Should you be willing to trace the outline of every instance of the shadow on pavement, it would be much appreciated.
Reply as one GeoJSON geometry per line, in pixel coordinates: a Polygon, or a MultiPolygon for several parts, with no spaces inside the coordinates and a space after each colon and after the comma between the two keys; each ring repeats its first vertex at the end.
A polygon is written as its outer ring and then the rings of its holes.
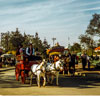
{"type": "Polygon", "coordinates": [[[16,81],[14,74],[13,76],[8,75],[4,76],[3,73],[0,73],[0,88],[17,88],[26,87],[30,87],[30,85],[28,84],[21,84],[21,82],[20,81],[16,81]],[[2,75],[1,76],[1,74],[2,74],[2,75]]]}
{"type": "Polygon", "coordinates": [[[0,69],[0,73],[4,71],[13,70],[16,68],[14,67],[10,67],[12,68],[4,68],[0,69]]]}
{"type": "MultiPolygon", "coordinates": [[[[68,76],[62,76],[62,74],[59,78],[59,86],[56,87],[65,88],[69,88],[67,87],[72,88],[77,88],[81,89],[88,88],[96,88],[96,86],[100,86],[100,79],[98,78],[93,78],[78,76],[72,76],[74,77],[68,76]]],[[[13,76],[9,76],[9,75],[4,76],[2,72],[2,75],[0,75],[0,88],[17,88],[30,87],[29,80],[28,80],[26,84],[21,84],[21,81],[16,81],[14,74],[13,76]]],[[[33,80],[33,83],[32,88],[33,86],[37,87],[36,80],[33,80]]],[[[53,84],[52,86],[56,86],[56,79],[54,79],[53,84]]],[[[49,87],[52,85],[47,84],[46,86],[48,87],[49,85],[49,87]]]]}
{"type": "Polygon", "coordinates": [[[82,89],[87,88],[95,88],[95,86],[100,86],[100,79],[98,78],[94,78],[84,77],[80,76],[82,77],[75,76],[74,77],[70,77],[60,78],[59,81],[59,87],[63,88],[64,86],[64,88],[67,87],[68,88],[69,87],[82,89]]]}

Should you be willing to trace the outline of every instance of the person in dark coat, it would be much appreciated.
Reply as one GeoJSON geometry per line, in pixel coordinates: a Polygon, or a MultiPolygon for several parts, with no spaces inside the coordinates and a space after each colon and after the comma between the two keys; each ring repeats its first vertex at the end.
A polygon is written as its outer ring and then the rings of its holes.
{"type": "Polygon", "coordinates": [[[72,54],[71,59],[72,64],[72,68],[73,68],[75,74],[75,66],[76,54],[72,54]]]}
{"type": "Polygon", "coordinates": [[[16,56],[19,55],[20,55],[20,50],[21,46],[20,44],[16,51],[16,56]]]}
{"type": "Polygon", "coordinates": [[[91,57],[87,56],[88,68],[89,71],[90,69],[90,63],[91,65],[90,61],[90,58],[91,57]]]}
{"type": "Polygon", "coordinates": [[[35,50],[32,45],[32,43],[30,43],[29,47],[26,48],[26,54],[28,57],[29,61],[30,61],[34,60],[35,50]]]}
{"type": "Polygon", "coordinates": [[[71,73],[71,68],[72,64],[71,57],[71,53],[68,53],[69,61],[69,73],[71,73]]]}
{"type": "Polygon", "coordinates": [[[87,55],[84,53],[81,57],[82,61],[82,65],[84,71],[87,64],[87,55]]]}

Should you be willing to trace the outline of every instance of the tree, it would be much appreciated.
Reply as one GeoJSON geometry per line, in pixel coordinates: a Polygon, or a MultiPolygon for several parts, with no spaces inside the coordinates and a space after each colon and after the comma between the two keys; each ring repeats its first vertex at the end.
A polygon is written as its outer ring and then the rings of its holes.
{"type": "Polygon", "coordinates": [[[27,35],[24,31],[24,35],[23,35],[18,31],[18,27],[15,32],[11,32],[1,33],[1,37],[2,35],[1,39],[2,37],[1,42],[1,43],[3,47],[4,49],[5,47],[5,52],[12,50],[16,50],[19,46],[19,45],[23,45],[24,48],[28,47],[29,43],[32,43],[34,46],[35,50],[39,52],[40,52],[43,56],[45,51],[48,47],[49,49],[49,46],[47,41],[46,39],[43,43],[42,41],[39,37],[37,31],[35,34],[35,38],[34,35],[28,35],[30,34],[27,35]]]}
{"type": "MultiPolygon", "coordinates": [[[[90,22],[86,30],[86,34],[90,38],[90,41],[89,42],[90,42],[90,45],[92,45],[93,49],[96,46],[94,45],[95,44],[94,38],[95,36],[100,37],[100,14],[94,14],[92,19],[90,20],[90,22]],[[91,43],[91,40],[93,43],[91,43]]],[[[91,46],[90,47],[91,47],[91,46]]]]}
{"type": "Polygon", "coordinates": [[[36,31],[35,36],[32,42],[34,44],[34,48],[38,51],[41,52],[41,50],[43,46],[42,47],[42,42],[38,36],[38,33],[36,31]]]}
{"type": "Polygon", "coordinates": [[[86,31],[87,34],[91,36],[97,36],[95,35],[100,36],[100,14],[94,14],[93,17],[93,19],[91,19],[86,31]]]}
{"type": "Polygon", "coordinates": [[[100,40],[99,38],[97,45],[98,46],[100,46],[100,40]]]}
{"type": "Polygon", "coordinates": [[[1,44],[3,47],[4,48],[5,48],[6,53],[10,48],[10,32],[9,31],[5,33],[1,33],[1,44]]]}
{"type": "Polygon", "coordinates": [[[15,50],[20,46],[18,45],[22,45],[24,41],[24,38],[22,34],[18,31],[14,32],[11,32],[10,37],[10,41],[12,45],[12,48],[10,49],[15,50]]]}
{"type": "Polygon", "coordinates": [[[37,32],[36,31],[35,36],[33,40],[33,42],[35,50],[41,53],[44,59],[46,56],[46,50],[49,48],[50,44],[49,46],[47,40],[44,40],[42,43],[42,41],[39,37],[37,32]]]}
{"type": "Polygon", "coordinates": [[[30,41],[34,40],[33,39],[33,36],[31,35],[26,35],[25,32],[23,36],[18,30],[18,27],[14,33],[13,31],[11,32],[1,33],[1,44],[3,47],[4,49],[5,47],[5,52],[9,51],[10,50],[15,50],[20,46],[18,45],[23,45],[24,48],[25,46],[25,48],[29,45],[30,41]]]}
{"type": "Polygon", "coordinates": [[[91,19],[89,24],[86,30],[85,35],[80,35],[79,37],[81,44],[85,46],[85,48],[90,49],[92,51],[92,55],[93,55],[93,51],[96,46],[96,41],[94,41],[94,38],[95,36],[100,37],[100,14],[94,14],[92,19],[91,19]]]}
{"type": "Polygon", "coordinates": [[[81,52],[81,45],[79,43],[75,43],[71,46],[70,50],[72,51],[81,52]]]}
{"type": "Polygon", "coordinates": [[[24,33],[24,37],[23,35],[24,39],[23,46],[24,48],[28,47],[29,43],[33,43],[34,37],[33,35],[28,35],[30,34],[26,35],[25,31],[24,33]]]}
{"type": "Polygon", "coordinates": [[[85,48],[89,48],[91,45],[90,40],[91,42],[92,38],[86,34],[84,35],[80,35],[79,37],[81,45],[84,45],[85,48]]]}

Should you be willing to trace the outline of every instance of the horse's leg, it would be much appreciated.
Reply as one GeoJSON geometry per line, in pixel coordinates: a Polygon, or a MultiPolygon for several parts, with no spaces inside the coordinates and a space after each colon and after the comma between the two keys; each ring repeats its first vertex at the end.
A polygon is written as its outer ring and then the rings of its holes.
{"type": "Polygon", "coordinates": [[[44,79],[43,85],[45,88],[46,82],[46,78],[44,73],[43,77],[44,79]]]}
{"type": "Polygon", "coordinates": [[[53,84],[54,77],[55,76],[51,75],[51,84],[53,84]]]}
{"type": "Polygon", "coordinates": [[[49,76],[48,74],[47,77],[47,83],[50,83],[49,76]]]}
{"type": "Polygon", "coordinates": [[[63,75],[65,75],[65,71],[63,71],[63,75]]]}
{"type": "Polygon", "coordinates": [[[30,84],[32,87],[32,80],[33,76],[32,72],[30,72],[30,84]]]}
{"type": "Polygon", "coordinates": [[[65,66],[63,66],[63,77],[65,74],[65,66]]]}
{"type": "Polygon", "coordinates": [[[68,68],[68,75],[70,75],[70,69],[71,71],[70,67],[71,67],[69,63],[68,68]]]}
{"type": "Polygon", "coordinates": [[[37,82],[39,88],[40,86],[40,75],[37,75],[37,82]]]}
{"type": "Polygon", "coordinates": [[[57,73],[56,76],[56,85],[58,86],[59,85],[58,81],[59,75],[59,73],[57,73]]]}

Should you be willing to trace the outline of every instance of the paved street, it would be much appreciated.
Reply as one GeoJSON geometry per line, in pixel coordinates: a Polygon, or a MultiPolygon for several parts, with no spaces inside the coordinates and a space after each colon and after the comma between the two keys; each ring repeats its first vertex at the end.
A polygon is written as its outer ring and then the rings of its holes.
{"type": "Polygon", "coordinates": [[[32,86],[29,85],[29,80],[26,81],[26,84],[21,84],[21,82],[20,81],[16,81],[15,78],[15,73],[14,69],[10,69],[12,70],[2,71],[0,73],[0,95],[61,95],[59,96],[68,95],[100,95],[100,78],[97,77],[97,78],[86,77],[82,76],[75,76],[73,77],[65,75],[66,76],[60,75],[59,82],[59,86],[57,86],[55,85],[55,81],[54,79],[54,84],[50,86],[51,85],[46,85],[46,87],[44,87],[38,88],[36,84],[36,83],[35,79],[32,86]]]}

